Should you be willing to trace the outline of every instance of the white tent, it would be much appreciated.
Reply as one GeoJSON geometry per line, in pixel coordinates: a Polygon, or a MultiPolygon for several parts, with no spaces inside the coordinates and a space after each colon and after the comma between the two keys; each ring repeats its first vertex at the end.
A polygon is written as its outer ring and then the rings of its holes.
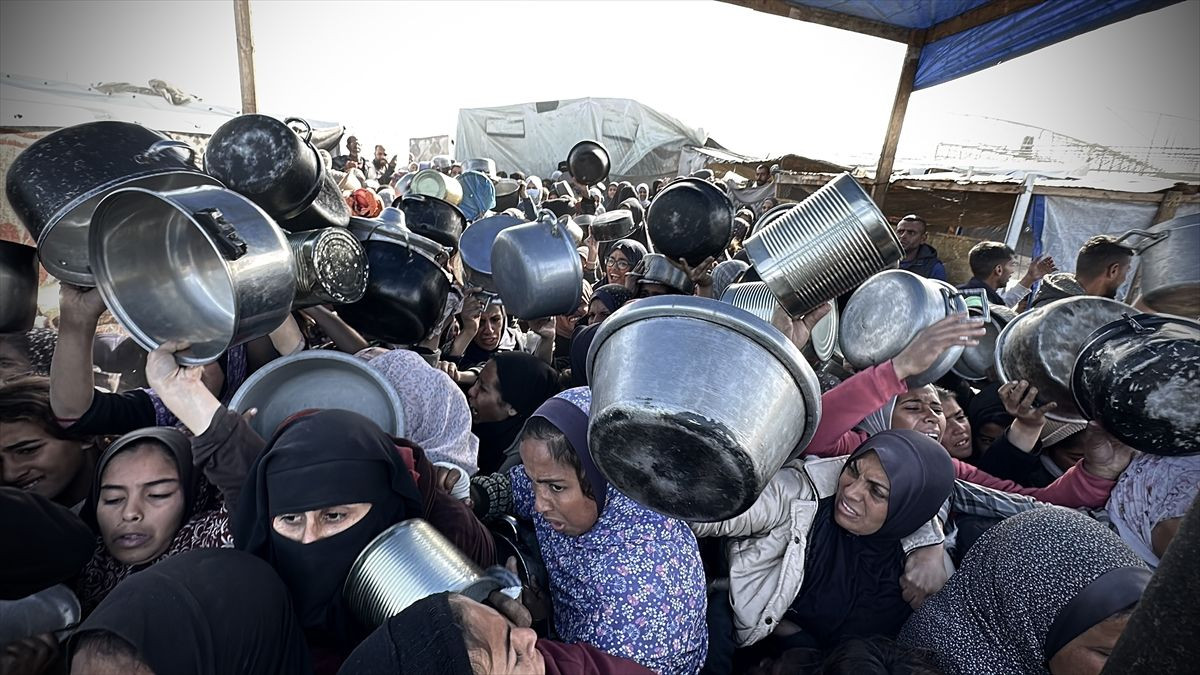
{"type": "Polygon", "coordinates": [[[681,174],[684,148],[704,145],[708,135],[702,130],[692,128],[631,99],[586,98],[459,110],[455,154],[457,159],[494,158],[499,169],[548,177],[567,156],[571,147],[581,139],[597,140],[609,151],[612,165],[609,177],[635,181],[681,174]]]}

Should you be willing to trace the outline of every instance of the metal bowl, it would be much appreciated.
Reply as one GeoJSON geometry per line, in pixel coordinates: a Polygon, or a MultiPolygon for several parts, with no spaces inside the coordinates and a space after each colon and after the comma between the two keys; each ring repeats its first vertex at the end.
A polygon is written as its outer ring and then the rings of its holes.
{"type": "Polygon", "coordinates": [[[460,593],[477,601],[484,601],[490,592],[499,588],[499,583],[489,577],[430,524],[422,519],[410,519],[392,525],[368,544],[358,556],[349,571],[343,590],[343,598],[356,617],[367,627],[377,627],[419,600],[438,593],[447,591],[460,593]]]}
{"type": "Polygon", "coordinates": [[[830,312],[824,317],[812,328],[809,341],[802,350],[806,357],[820,364],[824,363],[832,359],[838,348],[840,332],[840,318],[836,302],[830,301],[832,305],[830,312]]]}
{"type": "Polygon", "coordinates": [[[462,185],[454,178],[433,169],[426,169],[415,174],[408,186],[408,194],[427,195],[447,202],[456,206],[460,203],[463,197],[462,185]]]}
{"type": "Polygon", "coordinates": [[[307,409],[336,409],[352,411],[367,417],[392,436],[403,437],[406,432],[404,409],[399,395],[388,381],[361,359],[338,352],[323,350],[310,350],[276,359],[257,371],[237,390],[229,404],[230,409],[241,413],[255,407],[259,410],[249,424],[264,438],[270,438],[281,423],[296,413],[307,409]]]}
{"type": "Polygon", "coordinates": [[[593,391],[588,441],[597,467],[618,490],[657,512],[688,521],[719,521],[747,510],[784,462],[802,452],[814,434],[820,417],[820,386],[813,371],[798,350],[779,331],[752,314],[717,300],[686,296],[667,296],[640,300],[618,310],[601,325],[588,352],[587,370],[593,391]]]}
{"type": "Polygon", "coordinates": [[[1071,390],[1072,369],[1089,335],[1104,325],[1121,318],[1123,313],[1136,314],[1136,310],[1126,304],[1110,299],[1091,296],[1080,296],[1055,301],[1020,314],[1005,326],[996,339],[995,356],[1000,381],[1026,380],[1038,388],[1040,402],[1056,402],[1057,408],[1046,416],[1058,422],[1083,423],[1087,421],[1080,413],[1071,390]]]}
{"type": "Polygon", "coordinates": [[[474,222],[464,229],[459,240],[459,249],[462,262],[470,284],[482,287],[486,291],[498,294],[498,290],[493,279],[493,273],[491,252],[496,239],[500,232],[507,228],[525,223],[524,219],[505,214],[499,214],[474,222]]]}

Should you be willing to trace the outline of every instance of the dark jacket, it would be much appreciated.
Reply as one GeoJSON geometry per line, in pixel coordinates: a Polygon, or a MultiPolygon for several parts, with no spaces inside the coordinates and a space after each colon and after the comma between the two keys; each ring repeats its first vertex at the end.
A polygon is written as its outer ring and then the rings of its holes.
{"type": "Polygon", "coordinates": [[[976,277],[972,277],[970,281],[957,287],[961,290],[982,288],[987,289],[987,298],[990,303],[1005,306],[1007,306],[1002,297],[994,290],[989,287],[981,280],[976,277]]]}
{"type": "Polygon", "coordinates": [[[900,268],[926,278],[938,279],[943,281],[947,280],[945,267],[938,257],[937,250],[928,244],[921,244],[918,250],[916,258],[911,261],[904,259],[900,261],[900,268]]]}

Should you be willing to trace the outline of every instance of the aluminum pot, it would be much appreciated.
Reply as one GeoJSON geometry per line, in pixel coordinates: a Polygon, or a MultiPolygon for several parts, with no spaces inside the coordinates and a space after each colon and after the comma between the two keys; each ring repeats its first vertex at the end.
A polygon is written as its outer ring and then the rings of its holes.
{"type": "MultiPolygon", "coordinates": [[[[848,362],[860,369],[884,363],[904,350],[920,332],[929,326],[956,313],[968,313],[967,296],[978,295],[973,290],[961,291],[940,280],[924,278],[904,270],[887,270],[871,277],[854,292],[841,315],[839,342],[842,353],[848,362]]],[[[962,354],[963,346],[957,345],[946,350],[927,371],[905,378],[909,387],[917,387],[936,381],[948,372],[962,354]]]]}
{"type": "Polygon", "coordinates": [[[1147,240],[1133,247],[1141,258],[1141,293],[1144,304],[1157,312],[1189,317],[1200,317],[1200,212],[1162,222],[1153,226],[1148,230],[1132,230],[1119,237],[1118,243],[1135,236],[1143,237],[1147,240]]]}
{"type": "Polygon", "coordinates": [[[339,307],[338,313],[349,324],[365,334],[394,344],[407,345],[415,344],[425,339],[440,321],[451,286],[451,277],[444,267],[449,255],[447,249],[430,239],[412,233],[399,221],[381,218],[394,215],[395,209],[386,209],[379,219],[351,218],[350,231],[364,246],[370,271],[365,295],[360,301],[339,307]]]}
{"type": "Polygon", "coordinates": [[[415,518],[394,524],[369,543],[351,566],[344,585],[343,597],[353,614],[365,625],[372,628],[379,626],[417,601],[429,596],[446,591],[460,593],[476,601],[484,601],[492,591],[500,588],[500,584],[488,576],[429,523],[415,518]]]}
{"type": "Polygon", "coordinates": [[[39,274],[36,248],[10,241],[0,241],[0,333],[27,332],[33,327],[37,312],[37,299],[39,274]]]}
{"type": "Polygon", "coordinates": [[[296,296],[293,302],[293,309],[322,304],[347,304],[361,300],[367,289],[369,266],[364,248],[355,237],[344,228],[326,228],[318,230],[287,234],[297,269],[296,296]]]}
{"type": "MultiPolygon", "coordinates": [[[[995,377],[995,345],[999,334],[1007,324],[1016,317],[1016,313],[1005,305],[989,304],[988,312],[989,318],[985,323],[985,335],[979,339],[977,345],[964,347],[961,356],[951,368],[951,372],[966,381],[979,381],[995,377]]],[[[973,304],[969,307],[969,315],[982,318],[984,311],[981,306],[973,304]]]]}
{"type": "Polygon", "coordinates": [[[1071,377],[1073,394],[1079,409],[1086,418],[1098,420],[1107,431],[1135,449],[1157,455],[1200,454],[1200,322],[1167,315],[1139,314],[1135,316],[1127,315],[1098,329],[1087,340],[1074,364],[1071,377]]]}
{"type": "Polygon", "coordinates": [[[500,232],[507,228],[527,223],[523,218],[518,218],[508,214],[499,214],[475,221],[464,229],[459,241],[459,250],[464,269],[465,279],[469,285],[477,286],[492,294],[499,294],[494,280],[491,253],[495,241],[500,232]]]}
{"type": "Polygon", "coordinates": [[[350,212],[332,175],[326,171],[316,148],[311,141],[312,130],[307,122],[296,117],[282,121],[266,115],[246,114],[237,117],[220,126],[210,138],[204,156],[206,170],[233,190],[248,198],[269,214],[283,229],[295,232],[334,226],[344,227],[349,222],[350,212]],[[304,127],[300,133],[288,125],[293,123],[304,127]]]}
{"type": "Polygon", "coordinates": [[[637,282],[639,286],[646,283],[651,283],[663,285],[680,293],[690,295],[694,289],[694,283],[683,269],[670,262],[664,255],[655,253],[649,253],[644,256],[641,263],[643,271],[637,282]]]}
{"type": "Polygon", "coordinates": [[[580,185],[591,186],[603,181],[608,177],[611,166],[609,153],[600,143],[590,140],[584,140],[575,144],[568,153],[567,160],[570,174],[580,185]]]}
{"type": "Polygon", "coordinates": [[[445,247],[457,250],[460,238],[467,225],[466,216],[458,207],[442,199],[421,194],[410,194],[396,200],[393,205],[403,211],[405,224],[412,232],[432,240],[445,247]]]}
{"type": "Polygon", "coordinates": [[[123,187],[139,187],[155,191],[168,191],[195,186],[221,184],[217,179],[201,172],[194,163],[195,150],[187,144],[136,124],[125,122],[103,121],[77,125],[56,131],[38,140],[16,157],[7,172],[6,193],[15,214],[37,243],[40,258],[49,275],[75,285],[91,287],[96,284],[89,263],[88,228],[97,205],[109,193],[123,187]]]}
{"type": "Polygon", "coordinates": [[[843,173],[798,204],[782,213],[766,227],[756,228],[755,234],[744,242],[744,247],[762,279],[771,287],[785,309],[794,317],[802,316],[824,302],[846,293],[879,272],[895,266],[903,257],[902,248],[893,228],[867,194],[848,173],[843,173]]]}
{"type": "Polygon", "coordinates": [[[571,233],[566,225],[560,223],[550,211],[543,211],[537,221],[507,228],[497,234],[490,254],[495,286],[508,312],[518,318],[528,320],[537,318],[572,314],[579,307],[583,281],[580,257],[571,233]]]}
{"type": "Polygon", "coordinates": [[[698,265],[707,258],[719,256],[732,241],[734,210],[730,198],[710,182],[696,178],[684,178],[673,182],[663,188],[651,203],[646,214],[646,228],[655,250],[674,260],[685,259],[692,266],[698,265]]]}
{"type": "Polygon", "coordinates": [[[495,184],[496,198],[495,211],[501,212],[510,208],[516,208],[519,206],[521,181],[506,178],[497,180],[495,184]]]}
{"type": "Polygon", "coordinates": [[[626,209],[616,209],[594,217],[591,227],[592,236],[599,242],[615,241],[629,236],[637,229],[637,225],[633,218],[632,212],[626,209]]]}
{"type": "Polygon", "coordinates": [[[606,319],[596,334],[587,357],[587,370],[593,390],[588,442],[597,467],[615,487],[638,502],[665,515],[691,521],[717,521],[735,516],[749,508],[784,462],[804,451],[820,419],[820,389],[816,376],[799,351],[780,332],[754,315],[722,302],[700,297],[671,296],[645,299],[626,305],[606,319]]]}
{"type": "Polygon", "coordinates": [[[1072,369],[1089,335],[1101,327],[1121,318],[1124,313],[1137,314],[1136,310],[1126,304],[1110,299],[1092,296],[1081,296],[1058,300],[1021,313],[1006,325],[997,338],[995,356],[999,381],[1025,380],[1038,388],[1039,402],[1056,402],[1056,409],[1046,414],[1050,420],[1078,424],[1087,422],[1078,409],[1071,388],[1072,369]]]}
{"type": "Polygon", "coordinates": [[[496,173],[496,164],[494,160],[489,158],[474,158],[466,160],[463,166],[463,171],[473,171],[485,174],[490,177],[495,177],[496,173]]]}
{"type": "Polygon", "coordinates": [[[263,439],[272,437],[281,423],[301,411],[312,409],[337,409],[355,412],[371,420],[391,436],[404,437],[407,430],[403,404],[394,387],[364,360],[332,350],[307,350],[276,359],[256,371],[238,388],[229,404],[231,410],[242,413],[256,407],[259,413],[250,420],[250,425],[263,439]]]}
{"type": "Polygon", "coordinates": [[[462,185],[454,178],[433,169],[426,169],[415,174],[409,185],[407,194],[427,195],[446,201],[456,206],[460,203],[463,197],[462,185]]]}
{"type": "Polygon", "coordinates": [[[107,307],[140,346],[150,352],[170,339],[191,342],[190,355],[177,357],[185,366],[211,363],[231,347],[270,333],[288,317],[296,291],[296,271],[290,247],[283,233],[263,210],[241,195],[221,187],[206,186],[158,193],[144,188],[124,188],[110,194],[97,206],[89,233],[90,260],[98,288],[107,307]]]}

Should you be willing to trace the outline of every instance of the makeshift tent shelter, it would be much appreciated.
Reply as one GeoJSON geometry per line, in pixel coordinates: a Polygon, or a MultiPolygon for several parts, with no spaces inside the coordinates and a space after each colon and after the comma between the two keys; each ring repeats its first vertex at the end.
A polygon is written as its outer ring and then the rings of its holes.
{"type": "Polygon", "coordinates": [[[611,156],[610,178],[637,181],[682,173],[685,150],[690,146],[703,146],[708,138],[703,130],[690,128],[675,119],[630,99],[586,98],[513,105],[490,108],[464,109],[459,111],[455,155],[460,160],[484,157],[494,159],[501,170],[517,170],[542,176],[549,176],[566,157],[572,146],[580,140],[590,139],[602,142],[611,156]]]}

